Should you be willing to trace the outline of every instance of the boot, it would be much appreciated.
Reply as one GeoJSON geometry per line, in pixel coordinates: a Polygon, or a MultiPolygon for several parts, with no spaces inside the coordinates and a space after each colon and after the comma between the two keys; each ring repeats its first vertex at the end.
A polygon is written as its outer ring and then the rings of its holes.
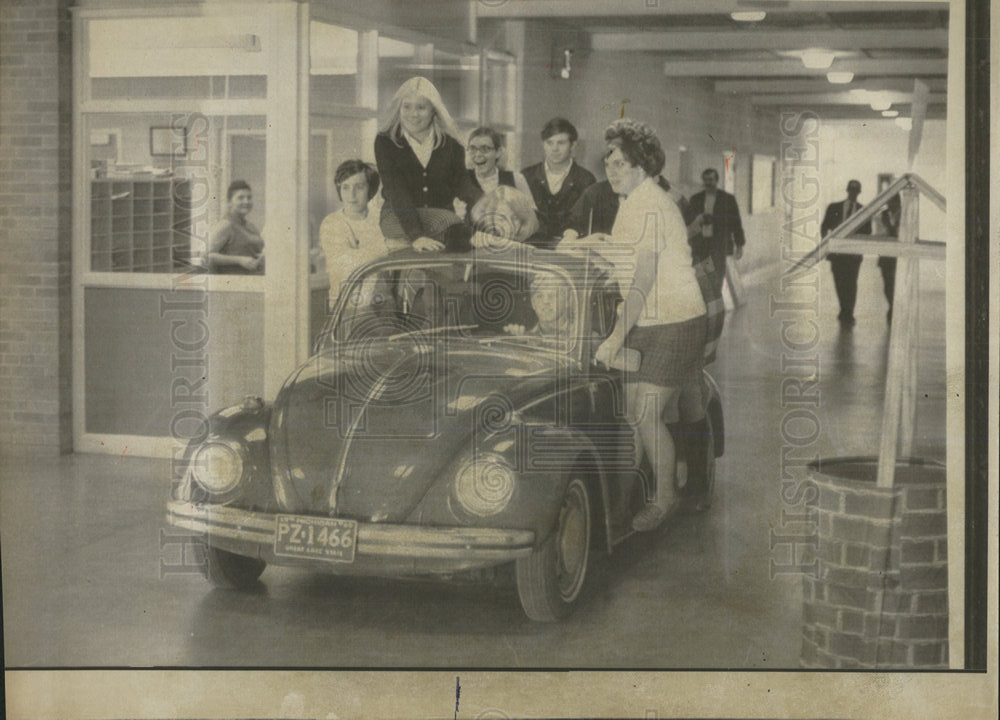
{"type": "Polygon", "coordinates": [[[706,510],[710,507],[711,499],[709,495],[708,474],[708,460],[707,456],[712,439],[709,434],[710,427],[705,418],[693,423],[686,424],[683,436],[685,448],[684,455],[687,462],[688,476],[688,481],[682,490],[684,498],[699,512],[706,510]]]}

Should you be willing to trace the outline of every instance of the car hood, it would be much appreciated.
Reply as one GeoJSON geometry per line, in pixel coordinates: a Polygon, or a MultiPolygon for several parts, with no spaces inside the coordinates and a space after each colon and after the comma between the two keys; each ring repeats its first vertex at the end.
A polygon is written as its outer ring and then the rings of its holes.
{"type": "Polygon", "coordinates": [[[529,398],[536,397],[567,371],[569,360],[558,355],[541,352],[525,344],[502,342],[486,346],[465,340],[432,343],[393,341],[342,347],[314,357],[288,380],[275,402],[270,428],[272,473],[277,500],[285,511],[347,516],[374,522],[403,522],[430,488],[461,456],[473,450],[473,438],[483,439],[511,422],[511,415],[529,398]]]}

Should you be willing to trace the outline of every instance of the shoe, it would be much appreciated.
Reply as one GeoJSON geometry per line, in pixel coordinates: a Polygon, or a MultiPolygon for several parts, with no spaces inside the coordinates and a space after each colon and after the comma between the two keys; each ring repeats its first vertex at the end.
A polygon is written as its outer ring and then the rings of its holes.
{"type": "Polygon", "coordinates": [[[681,504],[685,513],[701,513],[706,511],[711,508],[711,498],[705,488],[701,487],[694,487],[686,492],[681,489],[681,504]]]}
{"type": "Polygon", "coordinates": [[[632,520],[632,529],[637,532],[645,532],[654,530],[659,527],[669,518],[676,514],[680,504],[679,500],[675,499],[672,504],[665,508],[661,508],[660,506],[653,503],[647,503],[635,516],[632,520]]]}

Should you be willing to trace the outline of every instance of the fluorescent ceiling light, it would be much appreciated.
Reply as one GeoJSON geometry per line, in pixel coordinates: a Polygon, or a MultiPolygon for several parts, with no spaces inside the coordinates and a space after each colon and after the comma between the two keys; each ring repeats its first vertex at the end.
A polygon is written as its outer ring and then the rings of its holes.
{"type": "Polygon", "coordinates": [[[854,73],[849,71],[828,71],[826,77],[831,84],[848,84],[854,79],[854,73]]]}
{"type": "Polygon", "coordinates": [[[889,110],[892,104],[890,100],[886,98],[880,93],[873,93],[869,96],[870,100],[869,103],[871,108],[876,111],[884,111],[889,110]]]}
{"type": "Polygon", "coordinates": [[[895,110],[883,110],[881,113],[883,117],[890,118],[894,118],[899,115],[899,111],[895,110]]]}
{"type": "Polygon", "coordinates": [[[811,69],[827,69],[832,65],[835,55],[832,51],[812,48],[803,52],[801,57],[804,67],[811,69]]]}
{"type": "Polygon", "coordinates": [[[766,16],[766,11],[735,11],[730,13],[731,18],[735,21],[740,22],[758,22],[763,20],[766,16]]]}

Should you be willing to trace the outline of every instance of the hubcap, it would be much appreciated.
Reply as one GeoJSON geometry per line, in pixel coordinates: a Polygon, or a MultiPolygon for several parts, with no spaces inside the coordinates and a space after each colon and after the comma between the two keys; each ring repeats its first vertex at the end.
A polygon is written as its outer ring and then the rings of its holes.
{"type": "Polygon", "coordinates": [[[560,514],[557,542],[557,571],[560,595],[564,602],[572,602],[578,594],[585,578],[589,549],[589,536],[590,516],[588,498],[581,480],[572,480],[568,488],[560,514]]]}

